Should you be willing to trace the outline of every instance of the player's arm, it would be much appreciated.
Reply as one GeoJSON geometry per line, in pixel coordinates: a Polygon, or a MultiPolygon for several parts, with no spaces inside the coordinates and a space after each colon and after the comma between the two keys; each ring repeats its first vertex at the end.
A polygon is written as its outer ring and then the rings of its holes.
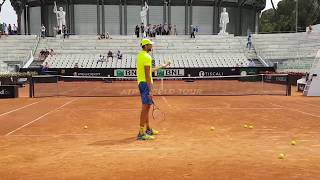
{"type": "Polygon", "coordinates": [[[171,62],[170,60],[168,61],[164,64],[162,64],[162,65],[158,67],[152,68],[152,72],[155,72],[159,70],[160,69],[165,68],[169,66],[170,66],[171,62]]]}
{"type": "Polygon", "coordinates": [[[150,71],[151,67],[150,69],[150,66],[146,65],[147,66],[144,66],[146,81],[146,82],[148,86],[150,95],[152,96],[152,89],[153,91],[152,87],[151,78],[152,78],[150,74],[151,74],[150,71]]]}

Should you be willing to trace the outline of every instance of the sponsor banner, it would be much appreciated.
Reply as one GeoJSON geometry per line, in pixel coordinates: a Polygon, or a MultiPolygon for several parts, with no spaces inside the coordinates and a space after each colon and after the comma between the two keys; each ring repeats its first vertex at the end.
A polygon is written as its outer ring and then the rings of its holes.
{"type": "Polygon", "coordinates": [[[160,77],[184,77],[185,75],[185,69],[162,69],[158,70],[155,74],[155,76],[160,77]]]}
{"type": "Polygon", "coordinates": [[[114,77],[134,77],[138,76],[136,74],[136,69],[115,69],[114,72],[114,77]]]}
{"type": "MultiPolygon", "coordinates": [[[[227,67],[225,68],[175,68],[161,69],[153,75],[160,77],[209,77],[220,76],[241,75],[239,74],[248,75],[257,74],[262,73],[267,71],[271,72],[275,72],[275,69],[273,67],[239,68],[231,68],[227,67]]],[[[130,68],[114,69],[116,68],[67,68],[55,69],[53,68],[48,71],[55,72],[59,75],[70,76],[91,76],[114,77],[136,77],[136,69],[130,68]]],[[[40,69],[34,69],[22,68],[20,72],[35,71],[39,73],[39,74],[43,74],[40,69]]]]}
{"type": "Polygon", "coordinates": [[[267,82],[279,84],[288,84],[288,79],[289,77],[284,75],[284,76],[279,75],[279,76],[278,76],[267,75],[263,76],[264,80],[263,78],[264,82],[267,82]]]}
{"type": "Polygon", "coordinates": [[[12,85],[8,86],[0,86],[0,99],[7,98],[17,98],[18,96],[18,86],[15,86],[12,85]]]}

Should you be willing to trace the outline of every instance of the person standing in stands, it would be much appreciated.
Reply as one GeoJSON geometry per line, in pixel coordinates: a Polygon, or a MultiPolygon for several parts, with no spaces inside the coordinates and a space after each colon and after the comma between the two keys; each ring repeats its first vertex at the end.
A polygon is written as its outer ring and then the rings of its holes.
{"type": "Polygon", "coordinates": [[[16,35],[17,35],[17,27],[14,23],[13,28],[13,34],[16,35]]]}
{"type": "Polygon", "coordinates": [[[8,34],[11,35],[12,35],[12,29],[11,24],[9,24],[8,29],[8,34]]]}
{"type": "Polygon", "coordinates": [[[46,34],[46,29],[44,25],[42,23],[41,32],[41,37],[44,38],[45,38],[46,34]]]}
{"type": "Polygon", "coordinates": [[[140,32],[139,27],[140,26],[136,25],[135,30],[135,34],[137,37],[138,38],[139,38],[139,34],[140,32]]]}
{"type": "Polygon", "coordinates": [[[248,38],[247,45],[247,49],[248,47],[250,52],[252,45],[252,37],[251,33],[249,33],[248,37],[247,40],[248,38]]]}
{"type": "Polygon", "coordinates": [[[193,25],[191,25],[191,38],[195,38],[196,27],[193,25]]]}

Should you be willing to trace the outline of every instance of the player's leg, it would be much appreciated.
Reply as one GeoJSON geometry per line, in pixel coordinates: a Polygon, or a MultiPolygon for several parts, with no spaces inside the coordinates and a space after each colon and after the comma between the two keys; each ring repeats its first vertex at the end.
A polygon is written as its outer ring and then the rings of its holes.
{"type": "Polygon", "coordinates": [[[142,108],[140,118],[140,126],[139,133],[137,137],[138,140],[147,140],[154,139],[154,137],[146,134],[145,131],[146,131],[145,127],[149,118],[149,113],[152,102],[149,96],[149,92],[148,87],[146,83],[140,83],[139,85],[139,89],[141,97],[142,103],[142,108]]]}

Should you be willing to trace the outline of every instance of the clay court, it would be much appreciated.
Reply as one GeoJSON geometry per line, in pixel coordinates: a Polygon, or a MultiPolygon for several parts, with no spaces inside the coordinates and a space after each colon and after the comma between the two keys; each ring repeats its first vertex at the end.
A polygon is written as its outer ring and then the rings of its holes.
{"type": "Polygon", "coordinates": [[[161,134],[153,141],[136,141],[140,106],[140,97],[71,97],[29,98],[25,97],[13,100],[1,100],[0,119],[0,173],[1,179],[309,179],[320,179],[320,103],[319,98],[308,98],[298,95],[289,97],[283,96],[156,96],[157,105],[166,113],[166,120],[161,122],[152,122],[154,128],[158,129],[161,134]],[[244,124],[252,125],[254,129],[244,128],[244,124]],[[284,159],[277,159],[280,153],[285,154],[284,159]],[[292,140],[296,141],[297,145],[291,145],[292,140]]]}

